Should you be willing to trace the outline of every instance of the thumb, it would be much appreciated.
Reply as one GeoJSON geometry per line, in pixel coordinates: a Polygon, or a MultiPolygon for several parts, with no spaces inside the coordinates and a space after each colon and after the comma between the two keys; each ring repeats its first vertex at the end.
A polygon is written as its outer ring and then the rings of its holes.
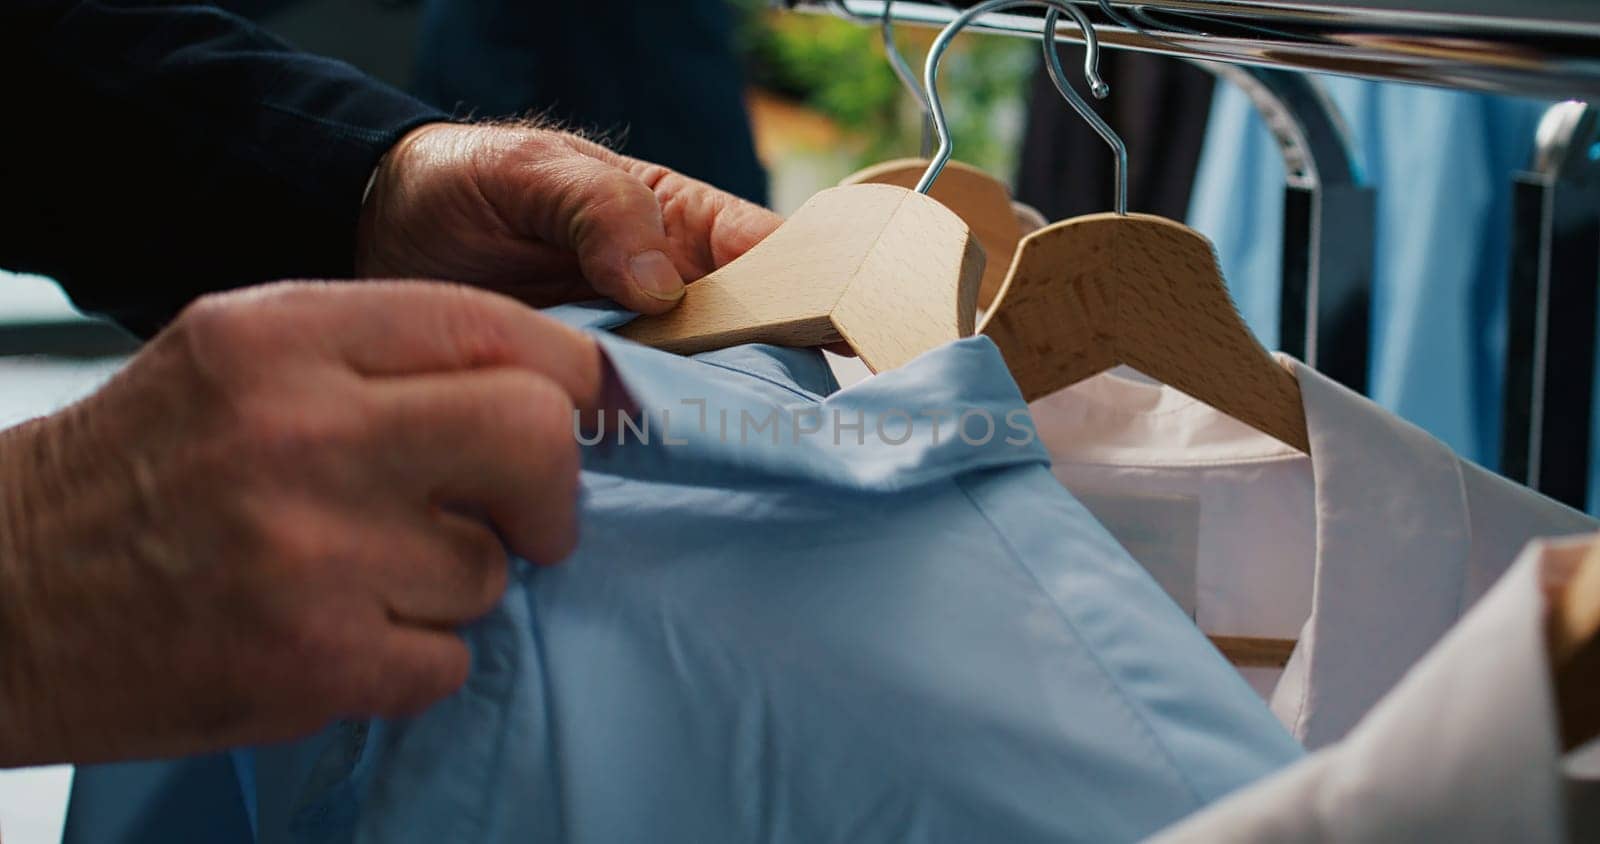
{"type": "Polygon", "coordinates": [[[541,193],[555,199],[541,216],[541,238],[576,253],[583,276],[597,292],[639,313],[660,313],[673,307],[684,295],[684,281],[671,260],[660,203],[652,189],[632,174],[589,156],[578,154],[565,157],[547,173],[557,183],[541,193]]]}

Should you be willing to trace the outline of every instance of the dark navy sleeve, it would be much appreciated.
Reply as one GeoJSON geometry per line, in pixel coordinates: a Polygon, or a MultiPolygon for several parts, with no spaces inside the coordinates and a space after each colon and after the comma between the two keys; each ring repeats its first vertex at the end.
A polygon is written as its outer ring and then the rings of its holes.
{"type": "Polygon", "coordinates": [[[0,138],[0,267],[54,276],[82,308],[114,317],[140,333],[151,333],[192,299],[206,292],[282,278],[351,276],[357,219],[367,179],[381,156],[408,130],[444,115],[342,63],[299,52],[247,21],[209,5],[141,0],[0,0],[0,96],[5,115],[0,138]]]}

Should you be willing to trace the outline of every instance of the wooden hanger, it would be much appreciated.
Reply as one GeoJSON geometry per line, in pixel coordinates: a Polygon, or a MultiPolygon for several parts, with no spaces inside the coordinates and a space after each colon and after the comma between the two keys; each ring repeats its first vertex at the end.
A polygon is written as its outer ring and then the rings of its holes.
{"type": "MultiPolygon", "coordinates": [[[[1000,288],[978,329],[996,343],[1025,399],[1032,401],[1119,365],[1126,365],[1250,425],[1300,451],[1310,452],[1299,383],[1255,339],[1231,302],[1210,242],[1184,225],[1152,215],[1126,214],[1127,148],[1111,127],[1081,99],[1067,80],[1052,36],[1042,44],[1050,78],[1072,107],[1106,140],[1116,154],[1116,213],[1083,216],[1045,227],[1023,238],[1000,288]]],[[[1047,5],[1043,32],[1055,34],[1061,13],[1078,23],[1086,47],[1084,72],[1096,97],[1110,92],[1097,73],[1099,45],[1093,27],[1076,7],[1053,0],[990,0],[968,8],[935,42],[930,54],[926,85],[941,143],[940,156],[949,157],[949,129],[939,106],[933,67],[951,32],[977,15],[1015,5],[1047,5]]],[[[1212,637],[1213,642],[1236,666],[1283,667],[1296,645],[1295,640],[1248,637],[1212,637]]]]}
{"type": "MultiPolygon", "coordinates": [[[[1303,452],[1310,452],[1298,382],[1256,341],[1231,301],[1210,243],[1196,231],[1169,219],[1126,212],[1126,146],[1105,121],[1082,101],[1067,80],[1052,38],[1044,40],[1044,51],[1051,78],[1075,110],[1106,140],[1116,154],[1116,213],[1088,215],[1047,226],[1022,240],[1000,292],[978,330],[996,342],[1025,398],[1031,401],[1124,363],[1303,452]]],[[[1097,96],[1109,90],[1093,71],[1099,48],[1086,34],[1086,73],[1097,96]]],[[[1061,10],[1052,4],[1045,18],[1045,32],[1053,32],[1061,10]]]]}
{"type": "Polygon", "coordinates": [[[1152,215],[1107,213],[1080,217],[1045,227],[1023,239],[999,294],[978,330],[997,344],[1026,400],[1037,399],[1119,365],[1126,365],[1254,427],[1303,452],[1310,452],[1299,388],[1295,378],[1257,342],[1232,304],[1208,240],[1184,225],[1152,215]]]}
{"type": "Polygon", "coordinates": [[[820,346],[845,341],[875,373],[894,368],[939,345],[972,334],[984,257],[981,245],[958,216],[927,195],[888,185],[855,185],[824,190],[810,199],[786,222],[746,254],[688,286],[683,300],[673,311],[636,320],[618,331],[624,338],[685,355],[754,341],[791,346],[820,346]]]}
{"type": "Polygon", "coordinates": [[[1570,751],[1584,745],[1600,736],[1600,541],[1590,548],[1553,603],[1547,625],[1547,637],[1564,750],[1570,751]]]}
{"type": "MultiPolygon", "coordinates": [[[[972,229],[985,251],[987,262],[978,298],[979,309],[986,308],[997,293],[1018,243],[1026,232],[1019,221],[1007,185],[980,169],[960,162],[950,162],[927,194],[953,211],[972,229]]],[[[884,53],[889,65],[921,112],[924,130],[920,157],[898,159],[870,166],[842,179],[840,185],[887,184],[909,189],[918,185],[930,166],[932,106],[911,68],[898,48],[894,36],[891,0],[886,0],[876,21],[879,25],[884,53]]],[[[830,4],[838,14],[866,21],[874,20],[872,16],[858,15],[836,0],[830,4]]]]}
{"type": "MultiPolygon", "coordinates": [[[[978,294],[978,308],[988,308],[1005,280],[1010,261],[1026,232],[1007,186],[984,171],[965,163],[951,161],[928,192],[930,196],[957,214],[971,229],[983,247],[988,260],[978,294]]],[[[930,164],[927,159],[897,159],[868,167],[847,177],[840,184],[885,184],[911,188],[916,186],[930,164]]]]}

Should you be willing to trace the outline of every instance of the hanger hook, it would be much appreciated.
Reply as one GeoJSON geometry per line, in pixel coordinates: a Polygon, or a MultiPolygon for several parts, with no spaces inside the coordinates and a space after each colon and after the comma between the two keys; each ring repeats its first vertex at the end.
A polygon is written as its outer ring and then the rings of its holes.
{"type": "MultiPolygon", "coordinates": [[[[1045,16],[1045,31],[1047,35],[1043,42],[1044,56],[1049,75],[1056,88],[1072,107],[1112,149],[1115,159],[1115,177],[1114,212],[1123,216],[1127,215],[1128,165],[1126,144],[1104,119],[1085,102],[1072,86],[1061,63],[1058,46],[1053,36],[1059,16],[1056,8],[1051,7],[1045,16]]],[[[1108,87],[1090,76],[1091,90],[1097,98],[1103,99],[1109,92],[1108,87]]],[[[1098,50],[1098,45],[1085,38],[1087,48],[1091,54],[1098,50]]]]}
{"type": "MultiPolygon", "coordinates": [[[[1062,12],[1071,17],[1081,30],[1086,47],[1084,73],[1095,95],[1102,98],[1109,93],[1109,87],[1098,74],[1099,42],[1093,26],[1081,10],[1065,0],[987,0],[969,8],[950,22],[935,39],[928,54],[925,66],[924,88],[939,141],[938,150],[915,189],[919,193],[927,194],[952,157],[953,143],[949,127],[937,86],[937,75],[939,62],[957,34],[980,15],[1021,6],[1042,6],[1050,9],[1043,41],[1054,79],[1060,64],[1054,48],[1054,23],[1062,12]]],[[[1077,95],[1069,85],[1063,86],[1058,79],[1057,86],[1078,112],[1093,124],[1099,118],[1077,95]]],[[[1111,131],[1108,125],[1102,135],[1111,131]]],[[[1118,138],[1113,147],[1122,143],[1118,138]]]]}
{"type": "MultiPolygon", "coordinates": [[[[879,25],[886,58],[897,78],[916,103],[922,119],[921,157],[926,158],[933,153],[933,135],[931,106],[915,72],[899,49],[895,39],[892,12],[893,0],[884,0],[881,15],[876,19],[879,25]]],[[[871,21],[872,17],[852,11],[843,0],[830,0],[828,5],[840,15],[862,21],[871,21]]]]}
{"type": "Polygon", "coordinates": [[[931,117],[931,107],[915,73],[899,49],[895,39],[892,14],[893,0],[885,0],[880,20],[880,29],[885,53],[892,68],[903,85],[913,97],[925,119],[931,117]]]}

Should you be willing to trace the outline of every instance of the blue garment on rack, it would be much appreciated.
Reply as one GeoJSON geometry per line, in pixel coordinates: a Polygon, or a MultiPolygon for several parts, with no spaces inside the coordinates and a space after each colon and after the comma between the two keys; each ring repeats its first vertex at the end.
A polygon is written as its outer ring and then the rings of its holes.
{"type": "MultiPolygon", "coordinates": [[[[684,359],[606,336],[605,346],[651,440],[613,430],[586,451],[581,546],[561,567],[518,566],[500,607],[466,633],[475,661],[466,688],[412,721],[340,723],[305,741],[252,751],[260,842],[559,841],[1135,841],[1299,757],[1299,746],[1175,604],[1052,476],[1024,404],[992,342],[976,337],[935,350],[902,368],[841,391],[817,352],[751,345],[684,359]]],[[[569,307],[551,311],[571,323],[599,330],[627,319],[616,310],[569,307]]]]}
{"type": "MultiPolygon", "coordinates": [[[[1377,194],[1370,393],[1379,404],[1429,431],[1465,458],[1491,467],[1497,464],[1505,341],[1505,294],[1508,268],[1512,174],[1528,166],[1536,127],[1546,105],[1541,102],[1404,85],[1329,77],[1321,79],[1347,122],[1355,149],[1377,194]]],[[[1190,223],[1213,240],[1236,300],[1250,325],[1268,346],[1278,343],[1284,167],[1276,144],[1242,90],[1225,84],[1217,89],[1191,207],[1190,223]]]]}
{"type": "Polygon", "coordinates": [[[1110,841],[1139,839],[1298,756],[1298,746],[1183,613],[1050,474],[1024,405],[992,342],[976,337],[938,349],[900,369],[839,392],[817,353],[751,345],[688,360],[608,338],[606,351],[654,430],[651,444],[616,445],[616,431],[586,453],[582,543],[572,559],[556,568],[519,567],[501,607],[469,632],[475,666],[465,690],[409,723],[343,724],[299,745],[256,752],[262,841],[369,841],[1110,841]]]}

